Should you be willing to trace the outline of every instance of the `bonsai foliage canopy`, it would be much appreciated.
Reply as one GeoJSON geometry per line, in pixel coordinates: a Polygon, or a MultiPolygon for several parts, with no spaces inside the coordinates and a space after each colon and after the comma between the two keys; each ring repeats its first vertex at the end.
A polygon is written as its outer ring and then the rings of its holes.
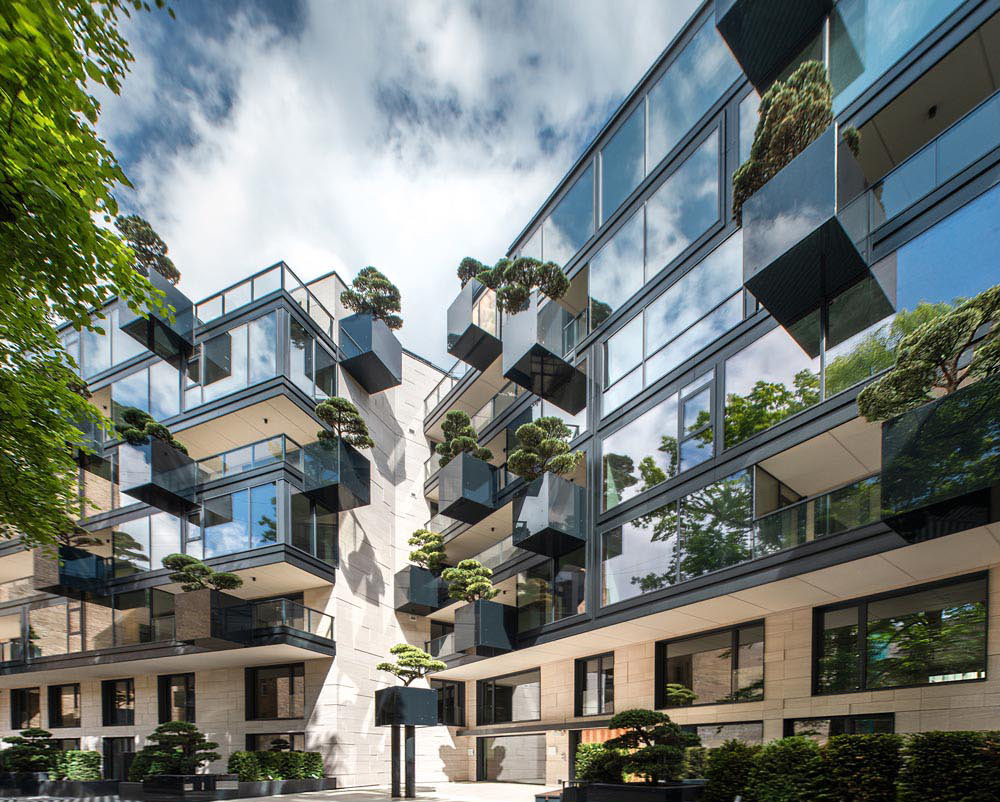
{"type": "Polygon", "coordinates": [[[421,528],[416,530],[408,540],[408,544],[415,549],[408,555],[411,562],[438,575],[445,564],[446,556],[442,534],[421,528]]]}
{"type": "Polygon", "coordinates": [[[243,580],[235,574],[227,572],[216,572],[212,568],[196,558],[190,555],[176,553],[164,557],[162,561],[163,567],[175,572],[170,575],[171,581],[180,583],[183,591],[187,592],[210,588],[218,590],[230,590],[240,588],[243,584],[243,580]]]}
{"type": "Polygon", "coordinates": [[[477,458],[486,461],[492,459],[492,451],[478,444],[478,435],[471,423],[471,419],[466,412],[459,410],[451,410],[446,414],[442,424],[442,431],[445,437],[444,442],[437,444],[435,451],[440,456],[439,463],[440,467],[444,467],[456,456],[464,452],[468,452],[477,458]]]}
{"type": "Polygon", "coordinates": [[[581,451],[569,451],[569,442],[572,432],[568,425],[556,416],[546,416],[520,426],[514,433],[519,447],[509,454],[507,466],[510,471],[530,482],[547,472],[563,476],[574,472],[585,454],[581,451]]]}
{"type": "Polygon", "coordinates": [[[319,403],[315,409],[317,416],[331,427],[332,431],[323,430],[318,433],[318,438],[322,441],[333,441],[339,438],[349,445],[356,448],[369,448],[374,447],[374,442],[369,433],[366,423],[355,405],[346,399],[339,397],[331,397],[319,403]]]}
{"type": "Polygon", "coordinates": [[[607,749],[622,749],[628,752],[625,758],[625,769],[628,773],[644,776],[649,783],[656,784],[663,780],[677,780],[683,768],[686,747],[699,745],[700,741],[697,735],[685,732],[665,714],[658,711],[642,709],[629,709],[615,714],[608,725],[610,729],[625,730],[622,734],[605,742],[607,749]]]}
{"type": "Polygon", "coordinates": [[[176,286],[182,276],[168,255],[168,246],[144,218],[134,214],[129,216],[118,215],[115,219],[115,225],[125,243],[134,253],[137,265],[147,277],[150,271],[156,271],[176,286]]]}
{"type": "Polygon", "coordinates": [[[125,407],[120,412],[121,421],[115,424],[116,431],[125,442],[134,445],[142,445],[148,443],[150,436],[161,440],[184,454],[188,453],[186,447],[174,438],[168,427],[158,422],[146,412],[134,407],[125,407]]]}
{"type": "Polygon", "coordinates": [[[18,772],[44,772],[53,768],[57,756],[60,752],[52,738],[52,732],[39,728],[29,728],[21,731],[19,736],[8,736],[1,739],[10,746],[2,752],[5,771],[18,772]]]}
{"type": "Polygon", "coordinates": [[[368,314],[375,318],[384,322],[389,329],[396,330],[403,326],[402,318],[397,314],[401,309],[401,298],[399,290],[387,277],[374,267],[369,266],[362,269],[352,282],[352,286],[341,293],[341,302],[352,311],[358,314],[368,314]]]}
{"type": "Polygon", "coordinates": [[[219,744],[207,740],[193,723],[182,721],[172,721],[159,725],[147,738],[151,743],[143,748],[135,757],[133,767],[137,774],[148,776],[164,774],[187,775],[196,773],[200,767],[206,763],[220,759],[220,755],[213,751],[219,744]],[[134,763],[139,763],[141,767],[136,767],[134,763]]]}
{"type": "Polygon", "coordinates": [[[697,700],[697,695],[692,690],[685,686],[677,683],[667,683],[663,689],[663,694],[664,700],[667,706],[674,707],[687,706],[692,704],[697,700]]]}
{"type": "Polygon", "coordinates": [[[936,394],[952,394],[967,380],[981,379],[1000,372],[1000,284],[958,305],[949,311],[924,323],[900,340],[896,350],[896,363],[894,368],[860,392],[857,399],[859,412],[869,421],[885,420],[931,401],[936,394]],[[977,332],[985,327],[986,331],[976,344],[970,360],[963,359],[976,339],[977,332]]]}
{"type": "Polygon", "coordinates": [[[457,566],[445,569],[442,574],[442,578],[448,583],[449,598],[470,602],[493,599],[500,592],[492,584],[491,578],[493,574],[492,570],[482,565],[477,559],[467,559],[459,562],[457,566]]]}
{"type": "Polygon", "coordinates": [[[448,666],[443,662],[432,658],[430,654],[413,645],[405,643],[400,643],[390,648],[390,653],[396,658],[396,662],[380,662],[375,669],[391,673],[403,682],[404,687],[409,685],[414,681],[434,672],[443,670],[448,666]]]}
{"type": "Polygon", "coordinates": [[[512,314],[527,309],[531,291],[537,289],[552,300],[558,300],[568,291],[570,283],[562,268],[554,262],[542,262],[536,258],[522,256],[514,259],[502,258],[491,269],[472,257],[464,257],[458,268],[457,273],[463,288],[473,277],[487,287],[495,291],[498,308],[512,314]]]}
{"type": "MultiPolygon", "coordinates": [[[[802,64],[784,81],[776,81],[761,99],[758,112],[759,118],[748,160],[736,170],[733,176],[733,211],[739,223],[744,202],[763,186],[833,123],[832,88],[825,65],[818,61],[807,61],[802,64]]],[[[860,138],[856,128],[846,128],[843,132],[844,141],[856,157],[859,149],[860,138]]]]}

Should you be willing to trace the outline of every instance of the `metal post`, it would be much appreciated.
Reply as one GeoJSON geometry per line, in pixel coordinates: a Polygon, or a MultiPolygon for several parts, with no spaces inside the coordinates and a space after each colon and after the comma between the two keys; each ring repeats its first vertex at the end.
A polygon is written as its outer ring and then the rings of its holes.
{"type": "Polygon", "coordinates": [[[405,798],[412,799],[416,797],[415,790],[415,727],[412,725],[405,725],[405,798]]]}
{"type": "Polygon", "coordinates": [[[396,798],[401,797],[400,788],[400,738],[399,725],[393,724],[391,727],[391,797],[396,798]]]}

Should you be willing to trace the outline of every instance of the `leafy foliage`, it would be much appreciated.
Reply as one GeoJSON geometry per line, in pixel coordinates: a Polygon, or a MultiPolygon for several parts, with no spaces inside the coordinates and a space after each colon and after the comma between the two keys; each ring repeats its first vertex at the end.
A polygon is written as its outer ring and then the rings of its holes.
{"type": "Polygon", "coordinates": [[[581,450],[570,452],[568,444],[572,433],[571,429],[559,417],[549,416],[521,425],[515,432],[518,447],[508,455],[507,469],[530,482],[547,472],[562,476],[573,473],[585,456],[581,450]]]}
{"type": "Polygon", "coordinates": [[[457,273],[463,287],[473,277],[496,293],[497,307],[502,311],[514,314],[527,308],[532,290],[536,289],[551,299],[558,300],[568,291],[570,283],[561,267],[553,262],[545,262],[529,257],[521,257],[511,260],[504,257],[491,268],[470,257],[465,257],[460,263],[457,273]]]}
{"type": "Polygon", "coordinates": [[[615,714],[608,725],[610,729],[625,730],[622,734],[605,742],[606,748],[626,750],[624,766],[626,772],[644,777],[652,785],[664,780],[670,781],[679,779],[683,770],[686,748],[700,744],[697,735],[685,732],[664,713],[643,709],[629,709],[615,714]]]}
{"type": "Polygon", "coordinates": [[[800,736],[794,736],[773,741],[763,746],[758,754],[751,771],[747,787],[747,797],[760,802],[815,802],[820,762],[820,746],[812,739],[800,736]]]}
{"type": "Polygon", "coordinates": [[[580,743],[577,748],[575,759],[575,775],[577,780],[583,782],[618,784],[622,782],[623,778],[625,757],[620,751],[607,748],[604,743],[580,743]]]}
{"type": "Polygon", "coordinates": [[[758,380],[747,395],[727,394],[725,412],[725,447],[734,445],[802,410],[809,408],[820,401],[820,384],[818,375],[807,369],[799,372],[794,376],[792,389],[783,383],[758,380]]]}
{"type": "Polygon", "coordinates": [[[706,777],[706,767],[709,751],[706,747],[700,746],[691,746],[686,748],[685,753],[683,775],[683,779],[700,779],[706,777]]]}
{"type": "Polygon", "coordinates": [[[231,590],[243,586],[243,581],[238,575],[227,572],[218,572],[196,558],[190,555],[176,553],[164,557],[162,561],[163,567],[175,572],[170,575],[171,581],[180,583],[182,590],[186,592],[210,588],[218,590],[231,590]]]}
{"type": "Polygon", "coordinates": [[[168,247],[147,220],[134,214],[126,216],[118,215],[115,219],[115,225],[128,247],[132,250],[137,265],[147,277],[151,271],[155,271],[173,284],[177,284],[182,276],[168,255],[168,247]]]}
{"type": "Polygon", "coordinates": [[[446,669],[446,665],[441,661],[434,659],[428,653],[413,645],[405,643],[400,643],[390,648],[390,652],[396,659],[396,663],[382,662],[376,665],[377,670],[391,673],[403,682],[404,687],[410,685],[414,680],[421,679],[428,674],[446,669]]]}
{"type": "Polygon", "coordinates": [[[756,757],[760,750],[759,746],[746,744],[735,739],[727,741],[720,746],[709,751],[706,762],[705,771],[706,784],[703,794],[703,802],[732,802],[738,795],[747,801],[751,800],[746,791],[751,771],[756,757]]]}
{"type": "Polygon", "coordinates": [[[314,410],[320,419],[331,427],[332,431],[322,430],[318,433],[319,440],[330,442],[340,439],[349,445],[356,448],[374,448],[374,442],[369,433],[366,423],[355,405],[343,397],[332,397],[326,399],[318,404],[314,410]]]}
{"type": "Polygon", "coordinates": [[[908,736],[904,756],[904,763],[899,779],[898,802],[984,802],[1000,798],[1000,773],[997,769],[997,759],[1000,754],[1000,732],[943,732],[933,731],[908,736]]]}
{"type": "Polygon", "coordinates": [[[136,8],[130,1],[110,0],[97,4],[83,0],[64,0],[58,3],[4,3],[0,21],[0,115],[4,128],[0,148],[0,365],[0,534],[21,536],[27,546],[54,545],[67,519],[79,519],[80,505],[72,447],[88,448],[78,424],[107,422],[87,400],[85,388],[53,327],[61,318],[73,329],[101,330],[101,321],[90,316],[115,296],[137,311],[149,306],[162,311],[162,297],[133,266],[133,256],[109,224],[118,211],[112,190],[128,182],[113,155],[95,129],[101,106],[94,94],[99,86],[118,94],[132,55],[117,25],[136,8]]]}
{"type": "Polygon", "coordinates": [[[492,570],[482,565],[477,559],[466,559],[459,562],[457,566],[445,569],[442,573],[442,577],[448,584],[448,589],[450,598],[469,602],[492,599],[500,592],[491,584],[492,570]]]}
{"type": "Polygon", "coordinates": [[[1000,285],[997,285],[925,322],[899,341],[896,351],[896,365],[891,371],[861,391],[857,400],[859,411],[869,421],[883,420],[929,402],[935,393],[949,394],[957,391],[964,381],[983,378],[1000,372],[1000,285]],[[985,332],[973,350],[971,358],[965,359],[979,332],[985,328],[985,332]]]}
{"type": "MultiPolygon", "coordinates": [[[[832,87],[825,67],[820,61],[807,61],[800,65],[785,82],[776,81],[762,97],[759,107],[759,118],[748,160],[733,174],[733,212],[740,222],[743,203],[763,186],[833,123],[832,102],[832,87]]],[[[843,131],[844,143],[857,155],[861,138],[855,128],[843,131]]]]}
{"type": "Polygon", "coordinates": [[[450,410],[442,421],[442,431],[445,437],[444,442],[437,444],[435,450],[439,457],[439,466],[443,468],[455,457],[464,452],[468,452],[477,458],[486,461],[492,459],[492,453],[489,449],[479,446],[478,435],[472,425],[470,416],[462,410],[450,410]]]}
{"type": "Polygon", "coordinates": [[[100,752],[85,750],[68,750],[55,752],[55,762],[50,774],[50,778],[74,781],[98,781],[102,779],[103,757],[100,752]]]}
{"type": "Polygon", "coordinates": [[[29,728],[21,731],[19,736],[9,736],[1,739],[10,746],[2,753],[4,769],[10,772],[47,772],[56,765],[58,750],[56,743],[52,739],[52,732],[39,728],[29,728]]]}
{"type": "Polygon", "coordinates": [[[352,311],[358,314],[370,314],[373,318],[383,321],[391,330],[397,330],[403,326],[402,318],[397,314],[401,308],[401,298],[399,290],[387,277],[374,267],[369,266],[362,269],[352,281],[352,286],[341,293],[341,302],[352,311]]]}
{"type": "Polygon", "coordinates": [[[238,750],[231,753],[227,762],[227,773],[237,775],[238,781],[243,782],[255,782],[260,781],[260,765],[257,757],[257,753],[250,751],[238,750]]]}
{"type": "Polygon", "coordinates": [[[446,556],[442,535],[420,527],[409,539],[407,543],[415,549],[409,553],[409,561],[435,574],[439,574],[445,564],[446,556]]]}
{"type": "Polygon", "coordinates": [[[315,778],[321,778],[325,775],[322,755],[318,752],[278,751],[240,751],[232,752],[228,760],[227,773],[236,774],[240,782],[255,782],[263,780],[273,780],[315,778]]]}
{"type": "Polygon", "coordinates": [[[831,737],[822,749],[821,777],[824,788],[823,798],[832,802],[896,802],[896,782],[902,763],[902,740],[898,735],[884,734],[863,735],[843,735],[831,737]]]}
{"type": "Polygon", "coordinates": [[[219,744],[208,741],[192,722],[172,721],[159,725],[148,738],[152,743],[144,747],[135,757],[129,774],[130,780],[138,781],[159,774],[194,774],[206,763],[220,759],[220,755],[213,751],[219,744]],[[139,770],[135,767],[142,757],[142,765],[139,770]],[[133,780],[133,772],[138,776],[138,780],[133,780]]]}
{"type": "Polygon", "coordinates": [[[115,424],[116,433],[126,442],[133,445],[142,445],[147,443],[150,437],[154,437],[164,442],[184,454],[188,453],[186,447],[175,439],[167,427],[157,421],[146,412],[134,407],[125,407],[120,410],[119,414],[121,421],[115,424]]]}

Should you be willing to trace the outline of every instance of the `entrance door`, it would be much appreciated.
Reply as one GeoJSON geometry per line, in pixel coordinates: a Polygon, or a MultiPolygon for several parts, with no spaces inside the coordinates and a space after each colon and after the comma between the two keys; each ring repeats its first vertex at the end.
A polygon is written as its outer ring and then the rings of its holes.
{"type": "Polygon", "coordinates": [[[128,779],[128,771],[134,756],[134,737],[103,737],[103,761],[104,775],[105,779],[125,781],[128,779]]]}
{"type": "Polygon", "coordinates": [[[479,779],[484,781],[541,784],[545,784],[546,750],[546,739],[544,734],[525,735],[479,738],[479,779]]]}

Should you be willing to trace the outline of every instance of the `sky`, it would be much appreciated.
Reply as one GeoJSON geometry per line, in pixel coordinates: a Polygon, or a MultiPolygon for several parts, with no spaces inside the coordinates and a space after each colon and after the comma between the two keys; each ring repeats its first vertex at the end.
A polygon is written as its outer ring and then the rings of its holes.
{"type": "Polygon", "coordinates": [[[365,265],[377,266],[401,289],[404,324],[399,336],[405,346],[444,367],[454,361],[445,351],[445,310],[460,288],[454,269],[466,254],[490,264],[500,258],[579,155],[695,9],[696,0],[493,0],[487,3],[452,0],[211,0],[172,0],[176,21],[161,12],[136,15],[122,27],[136,58],[120,96],[105,96],[99,125],[134,186],[118,195],[124,209],[147,217],[166,242],[182,276],[180,287],[195,301],[281,259],[306,281],[335,269],[347,282],[365,265]]]}

